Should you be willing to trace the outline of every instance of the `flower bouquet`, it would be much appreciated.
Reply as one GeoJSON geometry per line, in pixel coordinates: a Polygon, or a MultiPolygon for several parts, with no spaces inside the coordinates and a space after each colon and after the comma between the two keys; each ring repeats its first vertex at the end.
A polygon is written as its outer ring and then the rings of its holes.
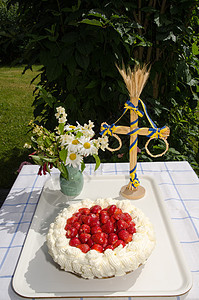
{"type": "Polygon", "coordinates": [[[57,112],[55,115],[58,121],[58,125],[52,133],[44,127],[38,125],[31,121],[30,125],[32,128],[33,135],[31,138],[31,145],[26,143],[24,146],[28,148],[33,148],[34,152],[30,155],[36,164],[40,165],[39,175],[45,174],[50,172],[52,167],[59,169],[62,178],[66,180],[70,180],[70,169],[78,169],[78,171],[82,173],[85,168],[84,158],[88,156],[93,156],[96,164],[95,169],[96,171],[100,164],[100,159],[98,155],[98,150],[100,149],[104,151],[108,146],[108,137],[105,136],[94,139],[95,132],[93,131],[94,123],[89,120],[88,124],[81,125],[77,122],[76,127],[67,123],[67,115],[64,108],[60,106],[56,108],[57,112]]]}

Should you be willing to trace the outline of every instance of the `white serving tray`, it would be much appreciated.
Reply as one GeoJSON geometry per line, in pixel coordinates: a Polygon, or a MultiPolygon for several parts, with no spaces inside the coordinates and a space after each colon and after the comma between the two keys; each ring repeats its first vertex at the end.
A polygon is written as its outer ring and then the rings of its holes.
{"type": "Polygon", "coordinates": [[[94,200],[100,197],[111,197],[117,199],[122,199],[119,193],[122,186],[128,183],[129,177],[120,175],[106,176],[85,176],[85,181],[82,193],[74,200],[69,199],[60,192],[58,176],[53,175],[46,183],[43,190],[28,233],[12,282],[15,292],[24,297],[32,298],[69,297],[114,297],[145,296],[177,296],[185,293],[192,287],[192,280],[190,272],[187,268],[183,254],[174,234],[168,214],[158,186],[153,178],[148,176],[140,176],[141,184],[146,190],[146,195],[141,199],[133,201],[133,204],[141,209],[150,219],[153,224],[156,233],[157,243],[155,249],[145,265],[139,268],[135,271],[124,276],[107,279],[95,279],[87,280],[61,270],[57,264],[55,264],[48,253],[46,242],[46,236],[50,223],[53,222],[59,211],[71,201],[75,201],[87,198],[94,200]]]}

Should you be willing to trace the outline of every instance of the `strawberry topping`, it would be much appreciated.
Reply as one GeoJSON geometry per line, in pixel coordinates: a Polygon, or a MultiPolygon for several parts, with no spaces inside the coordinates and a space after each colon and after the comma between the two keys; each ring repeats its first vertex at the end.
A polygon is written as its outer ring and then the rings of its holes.
{"type": "Polygon", "coordinates": [[[90,208],[81,208],[70,217],[66,222],[65,228],[66,234],[66,238],[70,239],[69,244],[70,246],[79,248],[84,254],[91,250],[94,250],[102,253],[108,249],[113,250],[117,247],[121,245],[124,247],[133,240],[133,234],[136,233],[135,223],[133,222],[132,218],[129,213],[124,212],[115,205],[111,205],[103,209],[99,205],[95,205],[90,208]]]}

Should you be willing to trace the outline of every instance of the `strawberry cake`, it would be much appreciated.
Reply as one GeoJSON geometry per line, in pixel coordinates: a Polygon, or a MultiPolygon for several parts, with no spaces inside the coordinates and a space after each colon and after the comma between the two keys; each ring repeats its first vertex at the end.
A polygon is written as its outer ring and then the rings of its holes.
{"type": "Polygon", "coordinates": [[[95,202],[88,199],[73,204],[62,210],[50,226],[47,236],[47,244],[50,254],[55,262],[64,270],[88,279],[99,278],[106,278],[116,276],[121,276],[132,271],[136,270],[139,266],[144,264],[154,249],[155,243],[155,236],[152,224],[142,211],[131,204],[130,200],[117,200],[108,198],[106,199],[97,199],[95,202]]]}

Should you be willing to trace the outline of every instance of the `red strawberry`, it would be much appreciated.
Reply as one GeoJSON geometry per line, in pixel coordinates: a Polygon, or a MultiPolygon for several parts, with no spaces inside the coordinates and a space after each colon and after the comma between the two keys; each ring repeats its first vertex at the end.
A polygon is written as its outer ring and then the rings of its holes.
{"type": "Polygon", "coordinates": [[[109,206],[107,211],[109,215],[109,216],[113,215],[117,208],[116,205],[113,205],[109,206]]]}
{"type": "Polygon", "coordinates": [[[70,224],[66,224],[65,228],[64,229],[66,230],[72,227],[70,224]]]}
{"type": "Polygon", "coordinates": [[[111,215],[110,218],[111,222],[114,223],[116,222],[116,218],[115,220],[114,215],[111,215]]]}
{"type": "Polygon", "coordinates": [[[129,234],[129,237],[125,240],[126,244],[132,241],[133,235],[131,234],[129,234]]]}
{"type": "Polygon", "coordinates": [[[102,245],[103,249],[104,248],[108,245],[108,239],[106,237],[105,240],[103,244],[102,245]]]}
{"type": "Polygon", "coordinates": [[[90,239],[91,235],[88,233],[82,233],[79,235],[79,239],[83,245],[84,244],[88,242],[87,241],[90,239]]]}
{"type": "Polygon", "coordinates": [[[125,221],[128,223],[130,223],[132,220],[132,218],[129,213],[124,213],[124,217],[125,215],[124,220],[125,221]]]}
{"type": "Polygon", "coordinates": [[[105,233],[101,232],[99,232],[97,233],[92,236],[92,241],[93,239],[94,243],[102,245],[104,244],[106,237],[105,233]]]}
{"type": "Polygon", "coordinates": [[[79,248],[83,253],[87,253],[90,249],[89,245],[85,244],[80,244],[76,247],[79,248]]]}
{"type": "Polygon", "coordinates": [[[133,225],[135,228],[136,223],[135,225],[134,221],[129,222],[129,225],[133,225]]]}
{"type": "Polygon", "coordinates": [[[80,208],[79,211],[82,215],[88,215],[90,213],[90,209],[88,208],[80,208]]]}
{"type": "Polygon", "coordinates": [[[108,207],[107,207],[103,209],[102,208],[101,212],[107,212],[108,211],[108,207]]]}
{"type": "Polygon", "coordinates": [[[117,215],[117,219],[120,220],[125,220],[125,214],[123,213],[118,213],[117,215]]]}
{"type": "Polygon", "coordinates": [[[109,245],[113,245],[118,239],[118,238],[117,234],[113,233],[110,233],[108,236],[108,243],[109,245]]]}
{"type": "Polygon", "coordinates": [[[114,246],[112,245],[107,245],[104,250],[105,251],[108,249],[114,250],[114,246]]]}
{"type": "Polygon", "coordinates": [[[108,234],[112,232],[114,232],[114,224],[110,221],[112,220],[108,220],[105,224],[101,226],[103,232],[108,233],[108,234]]]}
{"type": "Polygon", "coordinates": [[[94,214],[99,214],[102,209],[101,206],[97,205],[95,205],[90,208],[90,212],[94,214]]]}
{"type": "Polygon", "coordinates": [[[81,244],[80,240],[76,237],[75,237],[71,239],[69,243],[70,246],[76,247],[80,244],[81,244]]]}
{"type": "Polygon", "coordinates": [[[119,240],[113,245],[115,249],[117,247],[120,245],[122,245],[124,248],[126,244],[125,243],[123,240],[119,240]]]}
{"type": "Polygon", "coordinates": [[[90,248],[94,245],[94,243],[92,239],[93,238],[89,238],[88,242],[87,240],[87,244],[88,244],[90,248]]]}
{"type": "Polygon", "coordinates": [[[136,229],[133,224],[130,224],[127,229],[127,230],[130,234],[134,234],[136,231],[136,229]]]}
{"type": "Polygon", "coordinates": [[[79,234],[84,233],[90,233],[90,226],[86,224],[82,224],[80,227],[78,232],[79,234]]]}
{"type": "Polygon", "coordinates": [[[90,227],[96,226],[100,226],[101,225],[99,220],[96,218],[97,219],[92,219],[90,225],[90,227]]]}
{"type": "Polygon", "coordinates": [[[99,218],[99,217],[92,213],[93,214],[90,214],[91,219],[90,222],[90,226],[92,227],[98,225],[99,226],[100,225],[99,218]]]}
{"type": "Polygon", "coordinates": [[[108,213],[106,212],[102,213],[100,213],[100,220],[102,224],[104,224],[110,219],[108,213]]]}
{"type": "Polygon", "coordinates": [[[99,226],[95,226],[91,227],[91,234],[94,234],[98,232],[102,232],[102,228],[99,226]]]}
{"type": "Polygon", "coordinates": [[[72,227],[76,228],[78,231],[81,225],[79,222],[76,222],[72,224],[72,227]]]}
{"type": "Polygon", "coordinates": [[[72,215],[75,216],[78,218],[81,216],[81,213],[79,212],[77,212],[72,215]]]}
{"type": "Polygon", "coordinates": [[[68,238],[72,238],[76,236],[78,232],[76,228],[72,227],[71,228],[67,228],[66,233],[66,237],[68,238]]]}
{"type": "Polygon", "coordinates": [[[128,231],[127,231],[123,229],[119,231],[118,234],[118,238],[121,240],[125,241],[126,243],[126,241],[129,237],[129,235],[128,231]]]}
{"type": "Polygon", "coordinates": [[[71,224],[70,225],[77,221],[78,221],[78,217],[74,216],[73,216],[68,219],[67,220],[67,224],[71,224]]]}
{"type": "Polygon", "coordinates": [[[127,229],[128,228],[128,224],[123,220],[118,220],[117,223],[117,229],[119,230],[123,229],[127,229]]]}
{"type": "Polygon", "coordinates": [[[89,215],[82,215],[81,219],[84,224],[90,225],[91,221],[91,216],[89,215]]]}
{"type": "Polygon", "coordinates": [[[99,244],[94,244],[91,248],[91,250],[95,250],[101,253],[103,252],[103,247],[99,244]]]}

